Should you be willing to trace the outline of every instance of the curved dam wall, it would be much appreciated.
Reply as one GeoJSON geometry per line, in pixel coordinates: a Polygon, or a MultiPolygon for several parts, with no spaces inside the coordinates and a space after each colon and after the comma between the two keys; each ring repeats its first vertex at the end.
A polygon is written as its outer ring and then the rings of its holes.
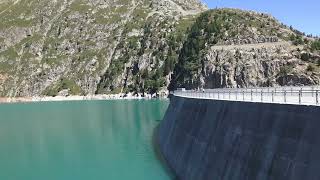
{"type": "Polygon", "coordinates": [[[320,180],[320,107],[291,105],[270,104],[209,100],[199,99],[190,99],[173,96],[165,117],[160,126],[158,133],[158,141],[160,150],[170,166],[175,172],[178,178],[182,180],[303,180],[320,180]]]}

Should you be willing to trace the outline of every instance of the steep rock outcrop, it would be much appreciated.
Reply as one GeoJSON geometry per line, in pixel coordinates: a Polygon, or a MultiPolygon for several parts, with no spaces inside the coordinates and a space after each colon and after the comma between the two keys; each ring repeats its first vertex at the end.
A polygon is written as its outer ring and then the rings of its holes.
{"type": "Polygon", "coordinates": [[[0,96],[37,96],[41,95],[52,96],[64,93],[80,95],[128,92],[144,92],[153,93],[182,86],[190,88],[205,87],[209,88],[228,87],[294,85],[310,85],[319,83],[319,69],[320,55],[318,45],[313,46],[314,38],[304,36],[299,32],[283,25],[272,17],[268,15],[234,9],[220,9],[207,11],[207,7],[197,0],[110,0],[106,1],[92,0],[60,0],[52,1],[46,0],[40,1],[32,0],[0,1],[0,96]]]}
{"type": "Polygon", "coordinates": [[[187,39],[184,43],[169,89],[174,89],[178,87],[195,88],[249,87],[262,86],[282,86],[315,85],[320,83],[320,75],[319,66],[320,58],[318,58],[319,52],[312,50],[311,45],[315,40],[312,38],[303,36],[303,34],[278,22],[278,21],[269,15],[253,12],[234,9],[219,9],[206,12],[201,15],[192,26],[187,39]]]}
{"type": "Polygon", "coordinates": [[[249,45],[244,45],[225,48],[221,47],[218,48],[214,46],[206,52],[203,62],[203,71],[200,77],[201,86],[206,88],[229,87],[244,87],[267,86],[298,86],[319,84],[319,74],[307,71],[308,64],[293,54],[298,51],[288,43],[284,42],[276,44],[272,43],[268,43],[249,45]]]}
{"type": "Polygon", "coordinates": [[[110,0],[106,1],[90,0],[62,0],[52,1],[46,0],[38,2],[34,0],[18,1],[8,0],[0,3],[0,74],[2,78],[0,96],[19,96],[56,95],[67,90],[72,94],[112,93],[134,91],[156,92],[165,87],[169,81],[169,72],[163,73],[163,66],[169,53],[178,51],[181,45],[180,41],[176,44],[169,44],[177,37],[185,34],[187,26],[179,28],[179,33],[175,34],[181,20],[186,21],[193,19],[195,15],[207,9],[198,0],[160,0],[155,1],[143,0],[110,0]]]}

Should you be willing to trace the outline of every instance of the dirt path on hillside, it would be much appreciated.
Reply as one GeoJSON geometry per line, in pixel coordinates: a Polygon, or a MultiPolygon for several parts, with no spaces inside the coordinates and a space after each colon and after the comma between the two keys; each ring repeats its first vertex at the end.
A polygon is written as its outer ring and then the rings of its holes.
{"type": "Polygon", "coordinates": [[[283,41],[278,41],[280,42],[275,42],[259,43],[251,44],[233,45],[221,45],[213,46],[212,45],[211,50],[232,50],[236,49],[249,50],[255,48],[264,48],[281,47],[290,47],[294,46],[289,42],[283,41]]]}

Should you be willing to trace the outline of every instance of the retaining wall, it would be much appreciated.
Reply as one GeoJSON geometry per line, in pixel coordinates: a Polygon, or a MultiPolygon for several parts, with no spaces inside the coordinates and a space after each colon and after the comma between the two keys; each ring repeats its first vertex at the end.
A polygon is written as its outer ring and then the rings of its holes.
{"type": "Polygon", "coordinates": [[[299,180],[320,180],[320,108],[313,106],[270,104],[194,99],[185,98],[173,96],[168,109],[158,131],[158,141],[160,150],[170,166],[175,172],[178,178],[182,180],[299,180]]]}

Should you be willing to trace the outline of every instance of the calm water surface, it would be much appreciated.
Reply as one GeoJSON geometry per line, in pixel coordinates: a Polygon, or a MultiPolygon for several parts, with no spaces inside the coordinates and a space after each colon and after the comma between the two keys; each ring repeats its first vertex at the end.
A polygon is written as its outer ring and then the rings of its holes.
{"type": "Polygon", "coordinates": [[[134,100],[130,101],[92,101],[18,104],[0,105],[0,180],[123,180],[167,180],[172,179],[163,164],[159,161],[152,145],[152,141],[154,129],[163,117],[169,102],[165,100],[134,100]]]}

